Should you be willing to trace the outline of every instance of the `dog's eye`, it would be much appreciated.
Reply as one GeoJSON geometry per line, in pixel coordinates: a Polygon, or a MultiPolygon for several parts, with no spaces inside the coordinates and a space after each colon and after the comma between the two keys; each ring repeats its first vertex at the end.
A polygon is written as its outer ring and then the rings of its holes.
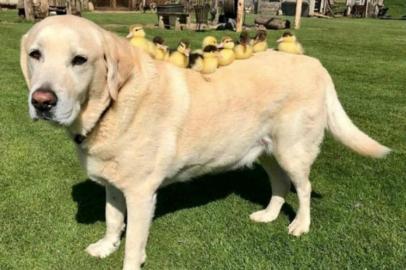
{"type": "Polygon", "coordinates": [[[77,65],[81,65],[87,62],[87,58],[83,56],[78,56],[80,55],[76,56],[72,59],[72,64],[73,66],[77,65]]]}
{"type": "Polygon", "coordinates": [[[38,60],[41,58],[41,52],[38,50],[33,50],[33,51],[29,53],[29,55],[30,57],[35,59],[38,60]]]}

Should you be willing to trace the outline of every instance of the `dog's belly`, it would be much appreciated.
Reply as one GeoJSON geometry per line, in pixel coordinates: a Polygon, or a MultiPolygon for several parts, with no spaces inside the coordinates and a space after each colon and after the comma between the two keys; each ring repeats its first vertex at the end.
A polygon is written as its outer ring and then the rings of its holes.
{"type": "Polygon", "coordinates": [[[240,148],[239,149],[226,147],[222,148],[221,150],[217,149],[216,153],[208,151],[195,156],[192,161],[187,163],[172,176],[168,178],[164,181],[163,185],[167,185],[176,182],[183,182],[199,176],[232,170],[246,166],[251,166],[256,161],[258,157],[265,153],[270,155],[272,151],[272,142],[269,136],[265,136],[251,144],[240,148]],[[197,156],[201,158],[196,158],[197,156]]]}

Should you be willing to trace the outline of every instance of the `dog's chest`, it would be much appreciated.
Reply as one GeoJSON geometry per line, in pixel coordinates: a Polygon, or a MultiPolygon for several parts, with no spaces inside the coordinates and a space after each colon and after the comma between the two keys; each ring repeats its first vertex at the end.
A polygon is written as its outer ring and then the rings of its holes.
{"type": "Polygon", "coordinates": [[[79,148],[78,154],[79,152],[79,157],[82,165],[85,169],[89,178],[92,180],[101,184],[105,184],[107,183],[113,184],[120,179],[118,167],[118,164],[115,159],[103,159],[90,155],[85,151],[79,148]]]}

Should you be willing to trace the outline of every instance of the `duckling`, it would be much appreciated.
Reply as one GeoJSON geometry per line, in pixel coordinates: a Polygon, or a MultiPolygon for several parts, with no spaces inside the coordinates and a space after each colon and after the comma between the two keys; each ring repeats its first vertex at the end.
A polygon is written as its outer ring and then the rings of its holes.
{"type": "Polygon", "coordinates": [[[217,48],[218,44],[217,39],[213,36],[206,36],[203,40],[201,49],[197,49],[192,53],[196,53],[202,55],[203,55],[203,50],[206,46],[211,45],[216,46],[217,48]]]}
{"type": "Polygon", "coordinates": [[[152,56],[155,54],[155,47],[153,43],[144,37],[146,36],[145,32],[142,25],[138,24],[137,24],[130,26],[129,33],[126,37],[130,39],[130,43],[136,48],[140,48],[152,56]]]}
{"type": "Polygon", "coordinates": [[[193,51],[189,56],[188,68],[192,69],[198,72],[201,72],[203,69],[203,52],[200,50],[196,51],[193,51]]]}
{"type": "Polygon", "coordinates": [[[162,37],[158,36],[157,36],[153,38],[153,42],[155,46],[155,53],[154,58],[158,60],[165,60],[168,56],[168,49],[166,45],[164,45],[164,41],[162,37]]]}
{"type": "Polygon", "coordinates": [[[203,50],[203,67],[201,71],[200,72],[204,74],[209,74],[215,72],[217,69],[219,64],[218,53],[217,47],[213,45],[207,45],[203,50]]]}
{"type": "Polygon", "coordinates": [[[252,56],[253,52],[253,49],[251,45],[250,44],[250,40],[249,35],[247,31],[243,31],[240,35],[240,40],[238,45],[234,47],[235,58],[238,59],[246,59],[252,56]]]}
{"type": "Polygon", "coordinates": [[[186,68],[188,65],[188,60],[190,49],[190,44],[188,41],[184,40],[180,41],[176,50],[169,55],[168,61],[173,64],[179,67],[186,68]]]}
{"type": "Polygon", "coordinates": [[[259,29],[257,32],[255,37],[253,41],[253,49],[254,53],[266,51],[268,49],[267,38],[267,31],[263,29],[259,29]]]}
{"type": "Polygon", "coordinates": [[[285,52],[295,54],[303,54],[304,50],[302,46],[297,40],[295,36],[288,31],[284,32],[281,38],[277,40],[278,45],[277,50],[285,52]]]}
{"type": "Polygon", "coordinates": [[[203,50],[206,46],[210,45],[217,46],[218,44],[217,39],[213,36],[207,36],[203,39],[202,44],[202,48],[203,50]]]}
{"type": "Polygon", "coordinates": [[[219,66],[226,66],[232,63],[235,59],[234,49],[235,45],[233,40],[231,37],[225,36],[227,37],[223,37],[221,44],[219,46],[220,49],[218,55],[219,53],[219,66]]]}

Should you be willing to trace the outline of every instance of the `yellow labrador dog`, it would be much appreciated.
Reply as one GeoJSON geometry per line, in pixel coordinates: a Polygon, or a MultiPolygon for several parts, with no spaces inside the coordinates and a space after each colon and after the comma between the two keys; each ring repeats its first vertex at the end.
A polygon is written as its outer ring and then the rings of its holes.
{"type": "Polygon", "coordinates": [[[373,157],[383,157],[390,151],[358,129],[351,121],[339,103],[331,77],[318,60],[310,57],[293,55],[270,50],[256,55],[247,60],[238,61],[207,76],[163,62],[154,61],[146,54],[134,48],[124,39],[102,29],[88,20],[72,16],[49,17],[35,25],[21,40],[21,65],[29,90],[29,109],[32,119],[46,119],[66,127],[71,137],[76,143],[81,161],[91,179],[106,185],[106,235],[86,249],[90,255],[103,258],[115,251],[118,247],[126,213],[128,218],[126,238],[124,269],[139,269],[146,257],[145,248],[158,188],[175,181],[184,181],[203,174],[233,169],[248,165],[258,160],[268,174],[272,185],[272,196],[266,209],[251,214],[250,218],[257,222],[270,222],[277,218],[291,183],[295,186],[299,200],[297,215],[288,228],[290,234],[298,236],[309,231],[311,185],[309,181],[310,168],[318,153],[325,129],[329,130],[339,141],[360,154],[373,157]]]}

